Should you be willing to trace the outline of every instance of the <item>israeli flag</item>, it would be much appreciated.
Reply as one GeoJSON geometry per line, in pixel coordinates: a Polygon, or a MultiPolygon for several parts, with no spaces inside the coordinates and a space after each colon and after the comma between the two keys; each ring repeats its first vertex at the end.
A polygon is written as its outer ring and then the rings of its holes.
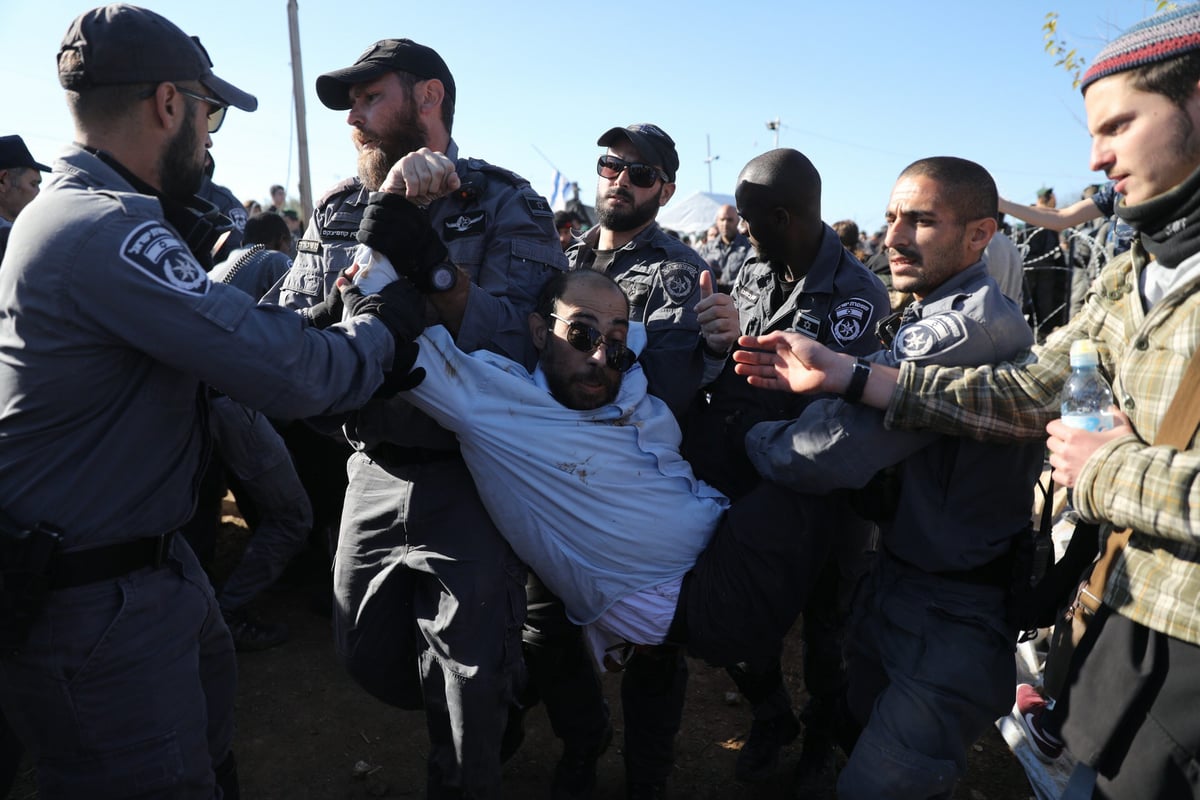
{"type": "Polygon", "coordinates": [[[561,173],[556,170],[554,174],[551,193],[549,199],[549,203],[552,210],[565,210],[570,182],[561,173]]]}

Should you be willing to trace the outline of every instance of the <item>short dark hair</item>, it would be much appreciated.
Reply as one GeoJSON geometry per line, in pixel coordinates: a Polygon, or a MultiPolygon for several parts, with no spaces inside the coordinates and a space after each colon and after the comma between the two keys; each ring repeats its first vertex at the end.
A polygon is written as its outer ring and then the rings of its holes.
{"type": "Polygon", "coordinates": [[[843,246],[849,249],[857,248],[859,243],[860,232],[856,223],[852,220],[841,220],[834,223],[831,226],[838,235],[839,239],[843,246]]]}
{"type": "MultiPolygon", "coordinates": [[[[452,132],[452,128],[455,108],[455,96],[448,88],[444,93],[441,108],[441,119],[448,134],[452,132]]],[[[395,74],[399,77],[401,85],[405,88],[410,99],[412,100],[416,83],[430,78],[422,78],[406,71],[396,70],[395,74]]]]}
{"type": "MultiPolygon", "coordinates": [[[[76,122],[84,126],[106,126],[125,116],[139,102],[146,99],[158,83],[138,83],[134,84],[114,84],[66,90],[66,98],[69,111],[76,122]]],[[[59,61],[67,69],[82,69],[82,57],[77,50],[65,50],[60,54],[59,61]]]]}
{"type": "Polygon", "coordinates": [[[957,220],[961,222],[987,218],[996,219],[998,212],[998,192],[993,178],[981,165],[962,158],[944,156],[921,159],[912,163],[901,172],[899,178],[911,176],[924,176],[938,183],[949,205],[957,211],[957,220]]]}
{"type": "Polygon", "coordinates": [[[274,212],[265,212],[247,219],[243,233],[243,245],[259,244],[268,245],[273,244],[281,239],[290,239],[291,233],[281,215],[274,212]]]}
{"type": "Polygon", "coordinates": [[[1139,91],[1163,95],[1181,109],[1185,107],[1187,101],[1197,90],[1197,84],[1200,79],[1200,51],[1192,51],[1176,58],[1144,65],[1129,70],[1131,85],[1139,91]]]}
{"type": "MultiPolygon", "coordinates": [[[[555,310],[556,305],[569,288],[580,282],[590,282],[600,285],[609,285],[624,297],[624,292],[618,283],[606,274],[590,269],[575,270],[558,272],[545,283],[539,293],[534,311],[547,320],[555,310]]],[[[628,298],[626,302],[628,307],[628,298]]]]}

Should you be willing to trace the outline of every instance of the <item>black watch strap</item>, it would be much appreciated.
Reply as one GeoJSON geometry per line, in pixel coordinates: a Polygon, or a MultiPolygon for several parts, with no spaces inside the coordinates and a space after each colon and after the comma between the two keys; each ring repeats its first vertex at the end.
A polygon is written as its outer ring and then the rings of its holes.
{"type": "Polygon", "coordinates": [[[843,395],[844,400],[849,403],[857,403],[861,401],[866,384],[871,371],[871,363],[860,356],[853,365],[851,379],[843,395]]]}

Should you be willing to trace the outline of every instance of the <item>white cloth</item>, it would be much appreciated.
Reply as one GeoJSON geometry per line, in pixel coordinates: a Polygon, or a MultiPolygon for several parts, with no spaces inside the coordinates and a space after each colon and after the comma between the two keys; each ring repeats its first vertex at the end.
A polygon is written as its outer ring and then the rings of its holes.
{"type": "MultiPolygon", "coordinates": [[[[565,603],[568,616],[579,625],[591,623],[622,598],[681,578],[707,544],[729,502],[722,493],[695,478],[689,464],[679,455],[680,429],[666,405],[646,392],[646,378],[637,364],[626,373],[614,403],[589,411],[568,409],[550,394],[540,369],[532,376],[522,365],[491,352],[461,353],[444,327],[435,326],[421,335],[415,367],[427,370],[423,382],[406,396],[414,405],[457,434],[465,460],[492,519],[516,552],[565,603]]],[[[636,351],[645,341],[644,327],[631,322],[630,344],[636,351]]]]}

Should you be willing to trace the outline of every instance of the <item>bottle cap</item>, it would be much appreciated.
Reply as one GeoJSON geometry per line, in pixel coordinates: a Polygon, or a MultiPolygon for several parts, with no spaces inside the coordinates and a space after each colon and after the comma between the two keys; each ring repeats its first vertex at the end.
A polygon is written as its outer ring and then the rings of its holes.
{"type": "Polygon", "coordinates": [[[1071,367],[1077,367],[1096,366],[1098,363],[1098,355],[1095,344],[1089,339],[1081,339],[1073,342],[1070,349],[1070,363],[1071,367]]]}

